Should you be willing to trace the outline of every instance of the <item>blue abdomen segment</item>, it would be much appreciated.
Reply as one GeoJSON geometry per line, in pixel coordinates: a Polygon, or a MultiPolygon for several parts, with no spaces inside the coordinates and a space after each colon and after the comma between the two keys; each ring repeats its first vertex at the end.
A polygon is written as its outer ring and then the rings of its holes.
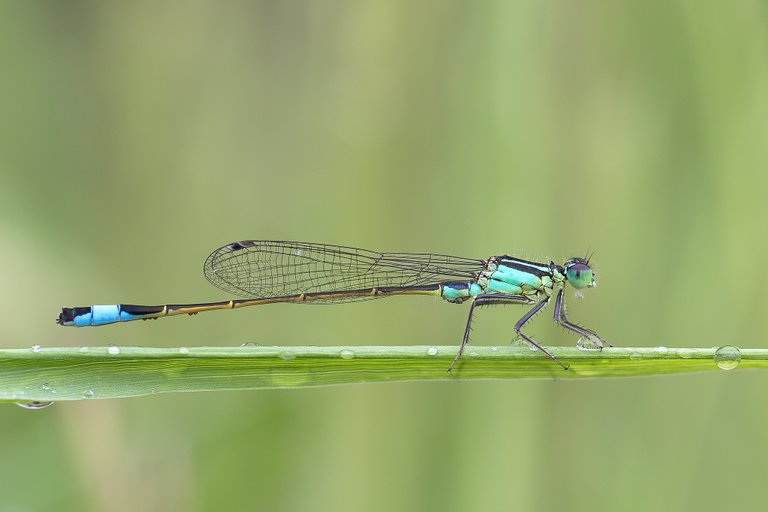
{"type": "Polygon", "coordinates": [[[60,325],[77,327],[105,325],[118,322],[150,318],[154,318],[165,315],[165,308],[162,306],[144,306],[124,304],[114,304],[110,305],[94,305],[87,307],[63,308],[57,321],[60,325]]]}
{"type": "Polygon", "coordinates": [[[470,281],[466,282],[452,282],[441,284],[441,297],[450,302],[459,303],[477,295],[482,292],[482,288],[474,281],[470,281]]]}

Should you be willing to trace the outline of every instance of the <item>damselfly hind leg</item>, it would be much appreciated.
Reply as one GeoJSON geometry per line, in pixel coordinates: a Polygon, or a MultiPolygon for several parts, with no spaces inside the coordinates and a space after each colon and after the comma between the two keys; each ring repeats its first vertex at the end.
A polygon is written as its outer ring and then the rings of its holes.
{"type": "Polygon", "coordinates": [[[447,371],[450,373],[455,365],[462,354],[466,345],[468,344],[471,330],[471,326],[473,315],[474,309],[477,304],[477,298],[471,302],[467,322],[465,328],[464,334],[457,354],[449,367],[447,371]]]}
{"type": "Polygon", "coordinates": [[[559,325],[581,336],[581,340],[586,340],[579,345],[581,348],[601,350],[604,346],[613,346],[599,338],[597,333],[587,328],[583,327],[568,320],[565,312],[564,291],[561,287],[558,291],[555,301],[553,316],[554,321],[559,325]]]}

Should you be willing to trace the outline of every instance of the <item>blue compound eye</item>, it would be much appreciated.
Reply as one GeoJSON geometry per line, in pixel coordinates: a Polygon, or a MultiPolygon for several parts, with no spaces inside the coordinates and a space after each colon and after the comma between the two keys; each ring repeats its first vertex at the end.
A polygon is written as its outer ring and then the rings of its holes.
{"type": "Polygon", "coordinates": [[[592,270],[584,259],[574,258],[567,261],[565,267],[567,281],[576,289],[581,289],[586,287],[590,287],[594,285],[594,279],[592,270]]]}

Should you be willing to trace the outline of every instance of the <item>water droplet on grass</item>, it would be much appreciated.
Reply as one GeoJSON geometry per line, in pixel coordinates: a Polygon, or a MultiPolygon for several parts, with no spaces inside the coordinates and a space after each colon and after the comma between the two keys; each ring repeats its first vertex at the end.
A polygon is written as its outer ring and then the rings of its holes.
{"type": "Polygon", "coordinates": [[[83,392],[82,396],[87,399],[92,398],[94,397],[95,393],[91,390],[87,390],[83,392]]]}
{"type": "Polygon", "coordinates": [[[356,356],[355,355],[353,351],[348,349],[344,349],[340,351],[340,357],[343,359],[348,360],[352,359],[356,356]]]}
{"type": "Polygon", "coordinates": [[[120,348],[116,346],[112,345],[111,345],[107,348],[107,352],[111,355],[119,355],[120,353],[120,348]]]}
{"type": "Polygon", "coordinates": [[[731,370],[737,367],[741,358],[740,350],[736,347],[732,346],[724,346],[717,349],[714,355],[714,361],[720,369],[727,370],[731,370]]]}
{"type": "Polygon", "coordinates": [[[438,354],[438,350],[437,347],[432,346],[427,349],[427,355],[431,356],[435,356],[438,354]]]}
{"type": "Polygon", "coordinates": [[[588,351],[601,351],[603,347],[588,338],[581,337],[577,340],[576,345],[579,350],[588,351]]]}
{"type": "Polygon", "coordinates": [[[16,402],[16,405],[26,409],[34,410],[47,408],[55,402],[52,401],[31,401],[27,402],[16,402]]]}
{"type": "Polygon", "coordinates": [[[31,350],[36,353],[40,352],[41,348],[42,347],[38,344],[36,344],[31,347],[31,350]]]}

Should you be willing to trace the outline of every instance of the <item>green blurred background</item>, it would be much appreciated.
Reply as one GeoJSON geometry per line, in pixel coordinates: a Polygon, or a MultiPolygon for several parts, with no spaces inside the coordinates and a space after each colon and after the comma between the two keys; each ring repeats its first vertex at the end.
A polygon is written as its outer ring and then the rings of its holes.
{"type": "MultiPolygon", "coordinates": [[[[4,2],[0,7],[0,252],[3,347],[101,345],[176,346],[262,344],[458,344],[468,309],[425,298],[409,297],[332,307],[274,306],[94,329],[64,329],[53,324],[60,307],[115,302],[194,302],[229,298],[205,282],[200,267],[210,250],[243,238],[293,239],[354,245],[380,250],[442,252],[481,258],[500,253],[559,261],[595,248],[599,287],[570,302],[570,314],[618,346],[765,346],[766,168],[768,161],[768,11],[764,2],[739,1],[720,8],[696,1],[606,2],[408,2],[404,1],[82,2],[4,2]]],[[[768,461],[766,374],[722,371],[688,376],[574,382],[530,381],[356,385],[321,389],[156,396],[139,399],[62,403],[38,412],[2,407],[1,510],[553,510],[746,509],[763,500],[768,461]]],[[[520,308],[494,308],[480,312],[473,340],[478,344],[508,344],[520,308]]],[[[528,331],[549,344],[574,344],[575,338],[551,325],[546,313],[528,331]]]]}

